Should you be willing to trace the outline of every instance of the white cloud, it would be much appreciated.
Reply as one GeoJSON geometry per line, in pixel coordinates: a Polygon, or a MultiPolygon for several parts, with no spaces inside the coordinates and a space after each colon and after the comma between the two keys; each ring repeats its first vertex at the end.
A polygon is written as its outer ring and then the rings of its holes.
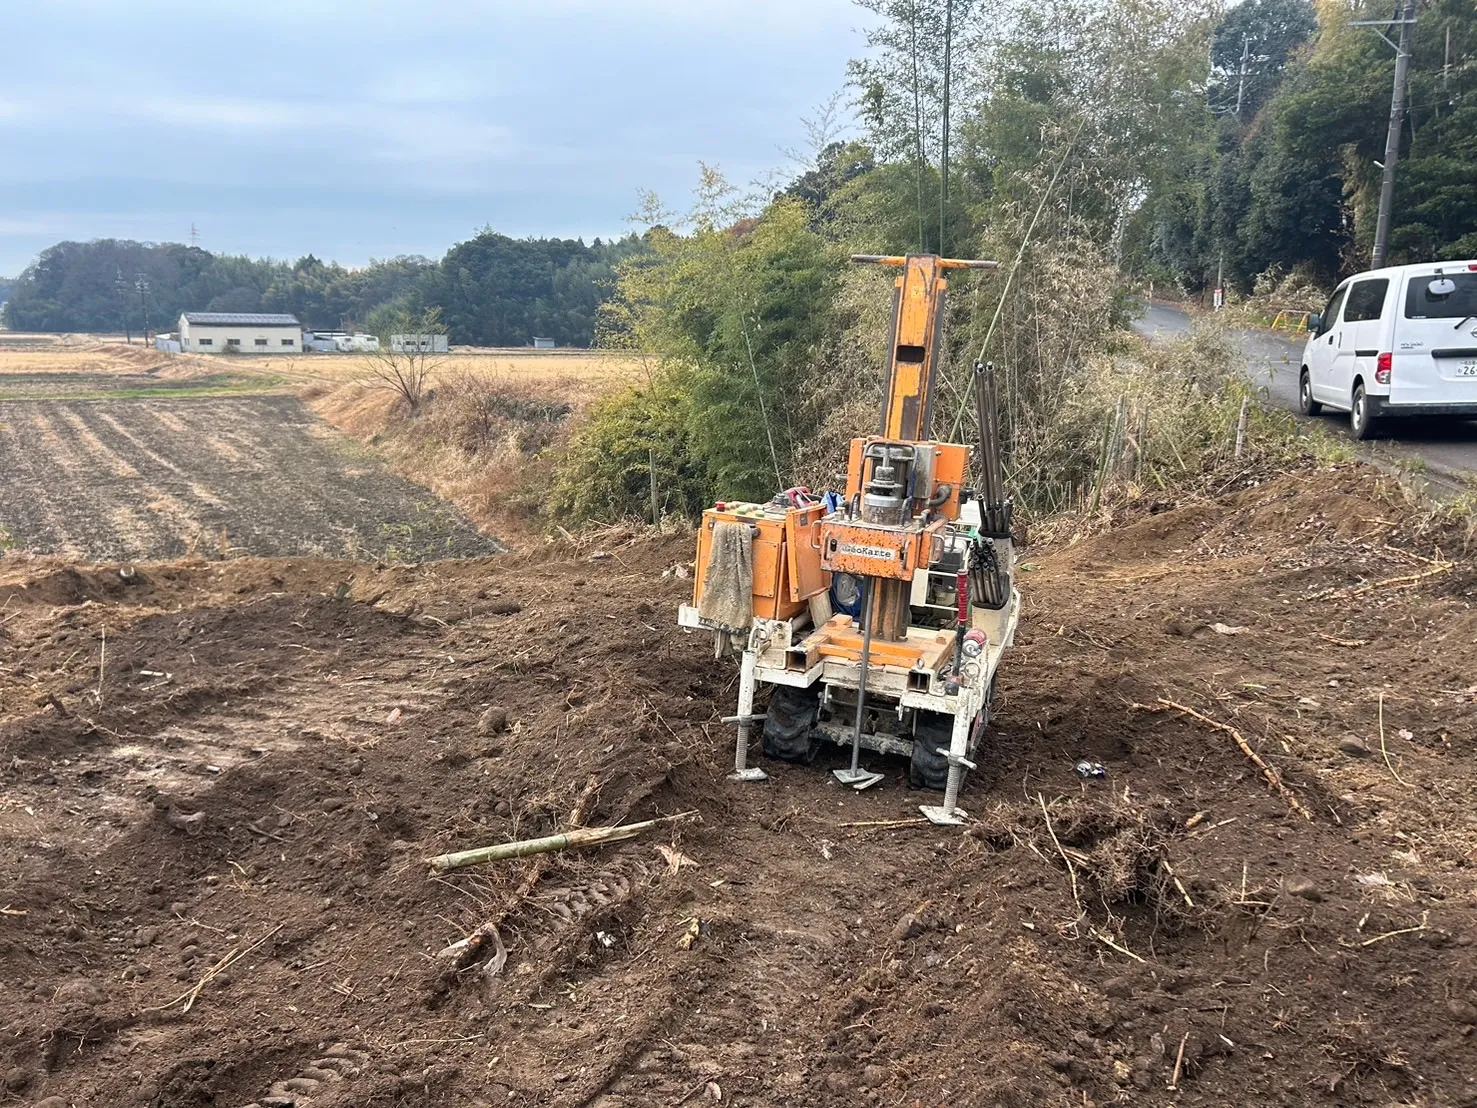
{"type": "Polygon", "coordinates": [[[123,100],[110,106],[111,113],[135,118],[149,123],[173,125],[188,129],[222,129],[276,131],[301,128],[316,122],[333,122],[324,118],[322,111],[305,104],[270,100],[200,97],[156,97],[123,100]]]}
{"type": "Polygon", "coordinates": [[[248,6],[187,0],[48,0],[7,10],[7,29],[16,41],[66,41],[65,52],[13,51],[0,70],[0,231],[6,238],[0,271],[59,237],[186,235],[192,218],[217,226],[223,240],[208,245],[257,252],[340,251],[348,259],[412,248],[437,253],[436,246],[487,222],[520,234],[622,227],[640,186],[685,196],[700,159],[721,165],[740,181],[783,160],[782,148],[804,143],[799,121],[845,80],[845,60],[862,46],[852,29],[868,17],[849,0],[256,0],[248,6]]]}

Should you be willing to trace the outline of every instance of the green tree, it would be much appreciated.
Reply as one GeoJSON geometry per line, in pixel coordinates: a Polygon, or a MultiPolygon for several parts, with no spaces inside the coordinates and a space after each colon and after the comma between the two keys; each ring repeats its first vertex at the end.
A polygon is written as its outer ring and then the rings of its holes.
{"type": "Polygon", "coordinates": [[[639,513],[648,489],[634,474],[650,474],[649,450],[659,456],[659,481],[684,507],[718,495],[765,500],[793,474],[796,448],[813,429],[803,402],[814,354],[830,327],[841,256],[812,226],[812,209],[792,196],[781,195],[758,212],[715,171],[704,168],[695,209],[674,226],[653,201],[649,206],[648,251],[623,262],[617,292],[601,313],[603,342],[658,354],[660,367],[651,385],[599,409],[561,479],[563,505],[586,514],[639,513]]]}
{"type": "Polygon", "coordinates": [[[1311,38],[1317,28],[1317,18],[1310,0],[1246,0],[1229,9],[1212,34],[1211,71],[1206,94],[1213,110],[1225,114],[1235,113],[1243,120],[1252,120],[1276,92],[1296,52],[1311,38]]]}

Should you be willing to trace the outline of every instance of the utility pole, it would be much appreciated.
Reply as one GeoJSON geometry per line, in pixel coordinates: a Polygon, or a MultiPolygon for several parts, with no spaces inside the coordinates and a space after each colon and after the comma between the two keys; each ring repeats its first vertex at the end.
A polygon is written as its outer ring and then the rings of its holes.
{"type": "Polygon", "coordinates": [[[1405,113],[1405,94],[1410,55],[1409,45],[1411,29],[1416,21],[1414,0],[1405,0],[1402,16],[1398,21],[1357,21],[1351,26],[1371,26],[1396,52],[1396,62],[1382,176],[1381,190],[1371,268],[1378,269],[1386,265],[1392,213],[1396,163],[1398,159],[1400,139],[1405,113]],[[1397,22],[1400,28],[1398,43],[1392,41],[1378,28],[1387,26],[1397,22]]]}
{"type": "Polygon", "coordinates": [[[192,247],[198,247],[199,233],[197,228],[194,222],[192,222],[190,230],[190,243],[192,247]]]}
{"type": "Polygon", "coordinates": [[[149,284],[144,274],[140,273],[136,277],[135,287],[139,294],[143,327],[143,342],[146,347],[149,340],[149,327],[147,309],[147,294],[149,290],[149,284]]]}
{"type": "Polygon", "coordinates": [[[1247,62],[1249,58],[1249,43],[1250,37],[1249,34],[1243,36],[1243,52],[1240,59],[1237,97],[1235,115],[1239,118],[1242,109],[1247,71],[1247,62]]]}
{"type": "Polygon", "coordinates": [[[119,303],[119,322],[125,332],[125,342],[131,346],[131,324],[128,318],[128,284],[121,272],[121,267],[115,266],[115,276],[114,287],[119,303]]]}

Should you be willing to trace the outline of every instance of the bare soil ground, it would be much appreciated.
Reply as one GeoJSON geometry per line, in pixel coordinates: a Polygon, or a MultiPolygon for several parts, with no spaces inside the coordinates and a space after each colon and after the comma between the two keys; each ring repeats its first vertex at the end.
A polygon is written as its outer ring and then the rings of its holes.
{"type": "MultiPolygon", "coordinates": [[[[501,547],[430,491],[388,472],[382,461],[321,423],[291,396],[220,397],[170,400],[154,395],[144,399],[0,402],[0,545],[75,558],[133,561],[200,555],[314,556],[412,561],[494,553],[501,547]]],[[[72,376],[68,388],[83,387],[72,376]]]]}
{"type": "Polygon", "coordinates": [[[114,567],[0,563],[0,1076],[10,1103],[200,1108],[452,1105],[734,1105],[1477,1104],[1474,842],[1476,573],[1393,487],[1359,468],[1300,473],[1132,519],[1103,534],[1030,555],[1025,630],[1002,675],[1004,705],[984,764],[963,795],[975,823],[957,831],[919,824],[902,763],[876,759],[889,780],[859,795],[829,778],[840,752],[811,766],[773,765],[763,786],[727,782],[734,669],[673,624],[689,539],[602,539],[607,548],[383,569],[318,560],[159,564],[128,584],[114,567]],[[541,856],[429,879],[423,859],[444,850],[694,808],[701,822],[604,850],[541,856]],[[1161,696],[1235,729],[1287,788],[1276,792],[1228,734],[1161,704],[1161,696]],[[489,923],[507,949],[499,972],[491,942],[464,960],[434,954],[489,923]],[[1102,761],[1106,782],[1080,781],[1077,759],[1102,761]]]}

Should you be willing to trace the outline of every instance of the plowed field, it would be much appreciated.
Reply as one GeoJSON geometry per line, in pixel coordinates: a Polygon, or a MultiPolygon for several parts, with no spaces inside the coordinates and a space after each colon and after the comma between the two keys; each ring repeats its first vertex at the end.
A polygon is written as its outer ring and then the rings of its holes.
{"type": "Polygon", "coordinates": [[[752,1105],[1457,1105],[1477,1103],[1476,858],[1477,618],[1461,534],[1431,530],[1421,510],[1364,469],[1301,473],[1128,520],[1109,532],[1030,555],[1023,633],[1002,674],[1003,712],[962,800],[975,822],[947,831],[920,822],[902,762],[873,758],[888,780],[860,795],[830,779],[840,751],[752,786],[727,781],[735,671],[672,623],[690,583],[664,571],[691,557],[687,539],[605,541],[606,549],[383,569],[314,559],[150,566],[128,581],[112,566],[0,565],[0,1072],[13,1103],[153,1108],[752,1105]],[[693,809],[698,819],[622,845],[485,865],[432,879],[423,859],[445,850],[693,809]],[[1103,762],[1106,781],[1079,780],[1079,758],[1103,762]],[[436,955],[472,934],[487,936],[458,955],[436,955]]]}
{"type": "Polygon", "coordinates": [[[146,399],[0,401],[0,543],[30,551],[77,558],[131,561],[195,556],[314,556],[412,561],[492,553],[501,548],[430,492],[388,472],[382,462],[315,418],[295,397],[272,396],[165,399],[156,395],[146,399]]]}

